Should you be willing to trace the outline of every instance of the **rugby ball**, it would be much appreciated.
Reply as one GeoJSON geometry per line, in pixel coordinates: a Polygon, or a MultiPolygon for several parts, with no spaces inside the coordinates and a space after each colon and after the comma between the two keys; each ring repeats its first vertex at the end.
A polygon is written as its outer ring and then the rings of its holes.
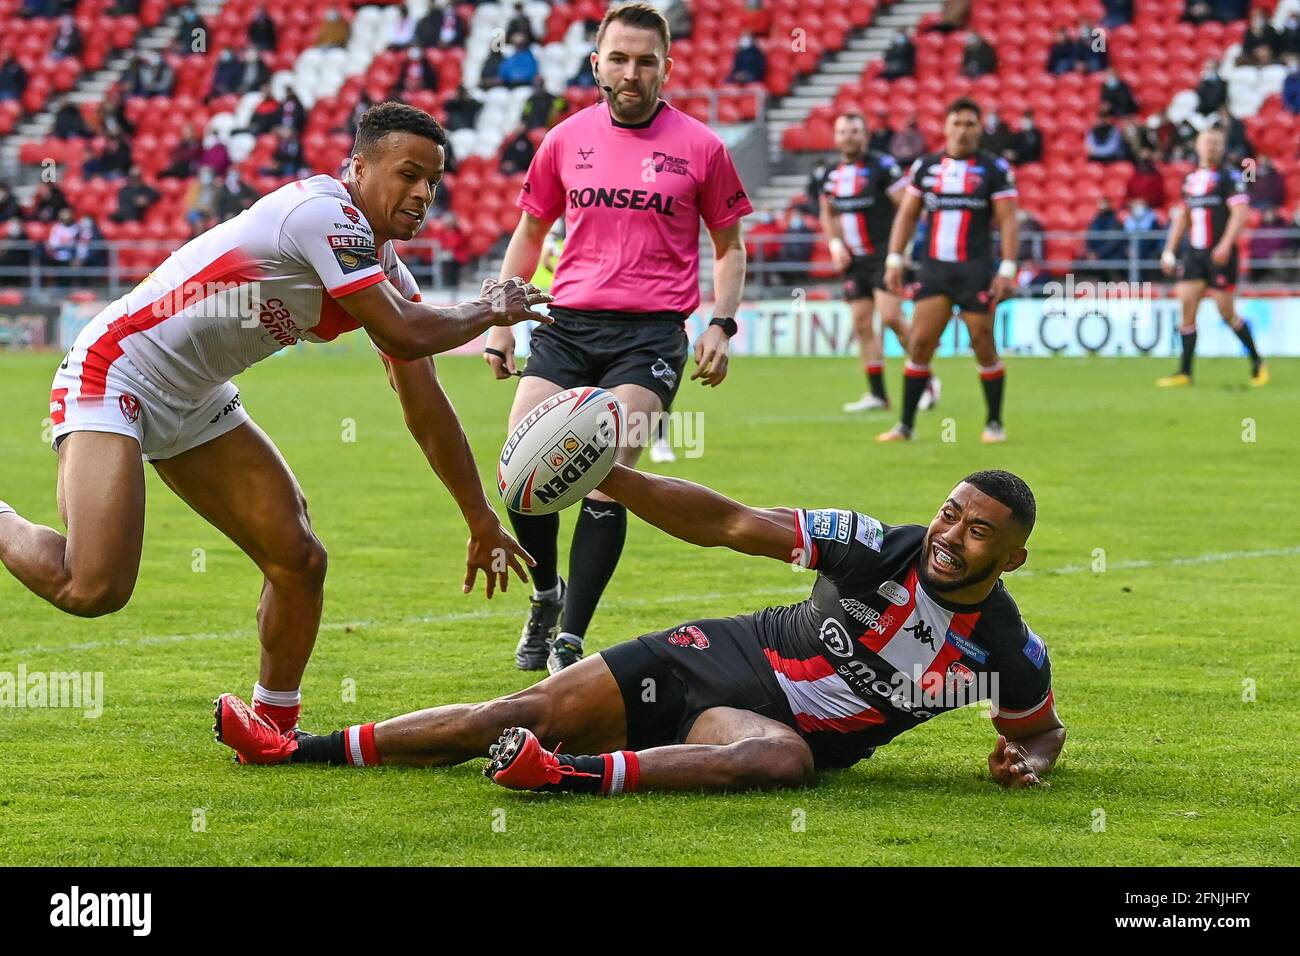
{"type": "Polygon", "coordinates": [[[505,443],[497,467],[497,486],[508,509],[524,514],[550,514],[580,502],[607,477],[615,461],[616,451],[625,438],[626,412],[621,402],[608,391],[594,386],[565,390],[547,398],[527,413],[505,443]]]}

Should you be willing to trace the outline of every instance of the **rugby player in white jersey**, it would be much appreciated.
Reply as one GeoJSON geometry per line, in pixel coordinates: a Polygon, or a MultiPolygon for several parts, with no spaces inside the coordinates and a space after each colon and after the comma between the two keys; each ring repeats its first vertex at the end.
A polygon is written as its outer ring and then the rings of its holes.
{"type": "Polygon", "coordinates": [[[110,305],[81,332],[56,375],[51,396],[53,443],[59,457],[57,498],[67,535],[26,520],[0,501],[0,560],[23,585],[61,610],[84,618],[110,614],[126,605],[137,581],[144,525],[145,479],[142,457],[187,504],[244,550],[265,575],[256,617],[262,649],[254,700],[257,710],[285,731],[298,724],[300,681],[318,634],[327,552],[313,532],[302,491],[280,453],[244,410],[232,377],[297,340],[322,342],[363,327],[380,353],[412,434],[465,517],[470,532],[463,590],[470,592],[479,570],[487,573],[486,595],[508,584],[507,564],[526,581],[520,559],[532,563],[487,502],[468,443],[428,357],[472,340],[491,327],[539,318],[530,308],[551,299],[519,278],[485,282],[481,298],[444,309],[421,303],[417,285],[390,245],[418,234],[444,170],[446,132],[427,113],[402,104],[385,102],[364,114],[344,180],[322,175],[290,183],[178,249],[138,286],[110,305]]]}

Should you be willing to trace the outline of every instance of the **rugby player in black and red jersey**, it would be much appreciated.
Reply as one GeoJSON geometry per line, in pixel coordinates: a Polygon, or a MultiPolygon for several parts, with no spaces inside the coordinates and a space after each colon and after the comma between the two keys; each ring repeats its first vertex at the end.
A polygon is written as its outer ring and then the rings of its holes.
{"type": "Polygon", "coordinates": [[[1014,291],[1018,237],[1015,184],[1010,165],[1005,160],[978,147],[982,130],[978,103],[966,97],[955,100],[945,113],[945,149],[922,155],[912,165],[909,183],[894,220],[885,267],[886,288],[897,295],[902,293],[903,251],[912,237],[923,208],[929,215],[925,255],[918,265],[918,280],[910,337],[910,358],[905,366],[903,408],[899,425],[877,437],[879,441],[905,441],[912,437],[916,410],[930,378],[930,361],[955,306],[961,310],[979,368],[987,409],[982,442],[1005,442],[1002,412],[1005,372],[997,352],[993,332],[994,308],[1014,291]],[[995,226],[1000,234],[1001,262],[994,267],[991,230],[995,226]]]}
{"type": "Polygon", "coordinates": [[[804,785],[817,770],[848,767],[912,727],[965,703],[989,699],[998,739],[987,761],[994,781],[1011,789],[1036,785],[1056,762],[1066,734],[1056,712],[1046,645],[1027,625],[999,577],[1024,565],[1036,508],[1025,482],[1004,470],[971,473],[950,492],[929,525],[887,525],[854,510],[750,509],[697,483],[643,474],[618,464],[600,488],[646,521],[685,541],[794,563],[817,571],[808,600],[730,618],[697,620],[616,645],[517,693],[484,703],[447,705],[319,736],[280,732],[228,693],[216,700],[216,738],[236,750],[240,762],[439,766],[489,756],[486,775],[511,789],[617,794],[634,790],[727,790],[804,785]]]}
{"type": "Polygon", "coordinates": [[[1160,261],[1165,272],[1178,277],[1175,291],[1182,308],[1180,370],[1157,381],[1159,387],[1184,387],[1192,384],[1192,366],[1196,342],[1196,316],[1202,298],[1207,294],[1214,300],[1223,319],[1229,324],[1244,347],[1251,366],[1250,384],[1257,387],[1267,384],[1270,375],[1257,350],[1248,324],[1235,311],[1235,290],[1238,274],[1238,240],[1249,215],[1249,200],[1242,176],[1224,165],[1225,137],[1221,129],[1213,126],[1199,133],[1195,146],[1199,164],[1182,182],[1182,205],[1175,209],[1160,261]],[[1188,242],[1180,260],[1176,254],[1185,234],[1188,242]]]}
{"type": "MultiPolygon", "coordinates": [[[[844,274],[843,293],[849,304],[869,389],[860,399],[842,406],[845,413],[889,408],[884,381],[883,328],[892,329],[906,354],[909,334],[903,319],[901,300],[884,287],[884,259],[895,211],[906,182],[899,164],[891,155],[867,149],[868,131],[863,114],[851,111],[839,115],[834,126],[835,144],[840,153],[840,163],[826,175],[820,200],[820,219],[835,267],[844,274]],[[873,318],[877,309],[882,317],[882,333],[876,337],[873,318]]],[[[921,400],[921,409],[933,407],[940,383],[935,376],[921,400]]]]}

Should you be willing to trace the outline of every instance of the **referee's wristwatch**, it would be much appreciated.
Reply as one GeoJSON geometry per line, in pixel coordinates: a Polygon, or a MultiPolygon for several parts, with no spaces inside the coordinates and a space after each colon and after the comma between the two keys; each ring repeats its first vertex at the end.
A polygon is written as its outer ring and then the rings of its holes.
{"type": "Polygon", "coordinates": [[[734,317],[723,317],[715,316],[709,323],[710,327],[715,326],[720,327],[729,340],[738,332],[738,325],[734,317]]]}

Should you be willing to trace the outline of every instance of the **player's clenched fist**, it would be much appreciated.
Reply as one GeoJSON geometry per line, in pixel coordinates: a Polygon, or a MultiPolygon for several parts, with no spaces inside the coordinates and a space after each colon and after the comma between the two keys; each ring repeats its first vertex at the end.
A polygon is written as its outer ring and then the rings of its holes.
{"type": "Polygon", "coordinates": [[[489,303],[496,318],[495,325],[510,326],[526,320],[533,320],[548,324],[554,321],[547,316],[531,311],[534,306],[547,304],[552,301],[552,297],[518,276],[501,282],[485,278],[480,296],[489,303]]]}

